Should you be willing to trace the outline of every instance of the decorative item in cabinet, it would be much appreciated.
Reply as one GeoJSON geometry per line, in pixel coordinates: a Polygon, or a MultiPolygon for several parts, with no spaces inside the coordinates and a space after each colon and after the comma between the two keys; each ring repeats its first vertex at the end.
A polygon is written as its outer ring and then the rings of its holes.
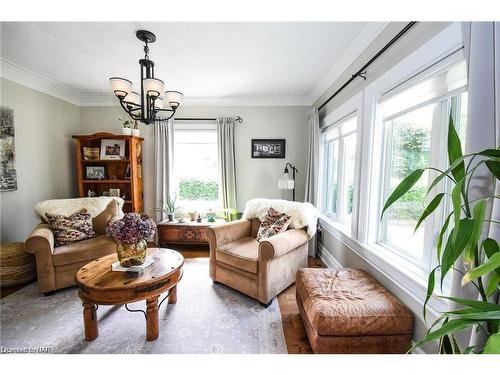
{"type": "Polygon", "coordinates": [[[112,191],[119,196],[126,196],[126,201],[124,207],[124,212],[143,212],[142,146],[143,138],[129,135],[120,135],[103,132],[90,135],[74,135],[76,150],[76,172],[80,198],[88,196],[90,191],[94,192],[96,196],[108,195],[112,191]],[[100,150],[101,158],[95,158],[95,149],[100,150]],[[87,170],[97,173],[87,174],[87,170]],[[99,179],[95,179],[98,171],[99,179]],[[110,155],[116,158],[109,159],[110,155]],[[90,154],[89,149],[94,149],[90,154]]]}

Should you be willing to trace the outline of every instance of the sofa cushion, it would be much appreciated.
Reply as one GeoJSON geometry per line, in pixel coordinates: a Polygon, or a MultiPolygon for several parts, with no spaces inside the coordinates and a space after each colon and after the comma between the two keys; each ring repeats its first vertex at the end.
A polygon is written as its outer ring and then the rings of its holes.
{"type": "Polygon", "coordinates": [[[267,211],[266,215],[261,218],[261,223],[256,237],[258,241],[263,239],[268,238],[283,231],[287,228],[290,223],[291,217],[283,213],[277,211],[271,207],[267,211]]]}
{"type": "Polygon", "coordinates": [[[216,260],[218,261],[249,272],[254,273],[258,273],[258,259],[259,243],[254,237],[245,237],[229,243],[228,243],[217,248],[216,253],[216,260]]]}
{"type": "Polygon", "coordinates": [[[297,294],[301,301],[306,318],[310,324],[319,335],[346,336],[363,336],[409,334],[413,333],[413,314],[385,288],[366,272],[358,269],[338,268],[340,269],[299,269],[296,280],[297,294]]]}
{"type": "Polygon", "coordinates": [[[113,219],[115,216],[118,217],[120,213],[119,208],[119,203],[115,200],[111,200],[108,204],[104,210],[96,216],[92,218],[93,229],[98,235],[102,235],[106,234],[106,229],[111,219],[113,219]]]}
{"type": "Polygon", "coordinates": [[[65,246],[58,247],[54,249],[53,260],[55,266],[60,266],[74,263],[87,261],[89,262],[100,257],[111,253],[116,250],[116,243],[111,238],[104,235],[100,235],[94,238],[82,241],[65,246]]]}
{"type": "Polygon", "coordinates": [[[96,234],[93,229],[91,216],[86,209],[82,209],[68,216],[63,215],[46,213],[49,225],[54,234],[55,244],[56,247],[72,244],[72,243],[92,238],[96,236],[96,234]]]}

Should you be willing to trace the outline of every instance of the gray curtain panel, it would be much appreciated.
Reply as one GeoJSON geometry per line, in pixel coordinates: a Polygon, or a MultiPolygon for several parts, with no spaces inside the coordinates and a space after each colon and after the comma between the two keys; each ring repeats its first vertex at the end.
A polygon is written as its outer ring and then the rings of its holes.
{"type": "MultiPolygon", "coordinates": [[[[465,154],[476,152],[488,148],[497,148],[500,144],[500,26],[499,22],[463,22],[462,27],[468,79],[468,113],[466,135],[465,154]]],[[[500,189],[499,184],[492,180],[485,167],[477,173],[474,180],[471,184],[470,199],[474,199],[491,195],[496,189],[497,193],[500,189]]],[[[454,272],[451,295],[467,298],[475,298],[479,295],[473,287],[466,288],[461,287],[462,275],[458,272],[454,272]]],[[[485,339],[475,330],[469,330],[464,332],[458,337],[462,344],[466,346],[478,344],[485,339]]],[[[483,230],[492,238],[500,238],[499,224],[491,224],[483,230]]],[[[497,201],[494,206],[490,206],[488,215],[495,220],[499,220],[500,214],[500,208],[497,201]]],[[[463,271],[462,260],[460,258],[455,267],[463,271]]],[[[451,308],[463,308],[451,302],[451,308]]],[[[498,304],[498,294],[492,298],[498,304]]]]}
{"type": "MultiPolygon", "coordinates": [[[[311,203],[317,207],[318,203],[318,185],[319,151],[319,116],[318,111],[315,107],[308,118],[308,124],[307,122],[309,137],[307,167],[306,176],[305,195],[304,200],[311,203]]],[[[317,252],[317,243],[316,236],[314,236],[309,243],[309,255],[315,257],[317,252]]]]}
{"type": "Polygon", "coordinates": [[[231,117],[218,117],[217,122],[218,149],[219,175],[223,209],[237,209],[236,181],[235,154],[234,134],[235,130],[235,120],[231,117]]]}
{"type": "MultiPolygon", "coordinates": [[[[166,123],[162,123],[153,125],[154,129],[154,161],[155,183],[155,207],[160,208],[164,207],[168,197],[172,197],[173,191],[172,179],[173,153],[173,120],[170,120],[166,123]]],[[[157,212],[156,219],[158,221],[166,219],[166,214],[162,212],[157,212]]]]}

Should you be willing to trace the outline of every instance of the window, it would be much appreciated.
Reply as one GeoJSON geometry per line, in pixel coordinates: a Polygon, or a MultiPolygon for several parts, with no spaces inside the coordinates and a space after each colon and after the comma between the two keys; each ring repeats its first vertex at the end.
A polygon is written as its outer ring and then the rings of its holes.
{"type": "MultiPolygon", "coordinates": [[[[447,66],[422,79],[415,79],[406,83],[396,90],[381,98],[379,108],[381,112],[384,135],[384,158],[382,178],[382,204],[401,181],[415,169],[430,166],[442,169],[447,167],[446,144],[450,111],[459,134],[464,138],[467,104],[465,65],[463,60],[447,66]]],[[[435,176],[434,172],[426,170],[416,185],[386,212],[379,230],[379,243],[425,269],[431,264],[435,237],[442,221],[439,213],[422,224],[414,234],[414,229],[426,203],[426,194],[429,186],[435,176]]]]}
{"type": "Polygon", "coordinates": [[[176,205],[183,211],[195,210],[201,212],[211,209],[215,210],[219,209],[220,205],[218,182],[218,162],[217,139],[216,124],[188,124],[182,123],[174,125],[174,147],[173,170],[175,185],[175,189],[178,198],[176,205]]]}
{"type": "Polygon", "coordinates": [[[324,176],[322,193],[323,213],[329,217],[337,220],[350,229],[353,209],[354,188],[355,178],[356,147],[357,137],[356,133],[357,123],[357,116],[351,116],[327,127],[323,133],[323,154],[324,176]]]}

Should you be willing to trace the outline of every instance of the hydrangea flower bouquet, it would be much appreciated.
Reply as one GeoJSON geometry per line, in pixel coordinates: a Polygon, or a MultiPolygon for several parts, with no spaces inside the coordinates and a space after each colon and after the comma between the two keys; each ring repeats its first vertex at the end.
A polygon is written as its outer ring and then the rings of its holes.
{"type": "Polygon", "coordinates": [[[146,239],[151,237],[155,232],[156,225],[153,221],[147,214],[126,213],[123,218],[115,221],[108,226],[106,232],[109,236],[113,237],[117,245],[117,252],[120,263],[123,267],[129,267],[143,264],[146,258],[147,246],[146,239]]]}

